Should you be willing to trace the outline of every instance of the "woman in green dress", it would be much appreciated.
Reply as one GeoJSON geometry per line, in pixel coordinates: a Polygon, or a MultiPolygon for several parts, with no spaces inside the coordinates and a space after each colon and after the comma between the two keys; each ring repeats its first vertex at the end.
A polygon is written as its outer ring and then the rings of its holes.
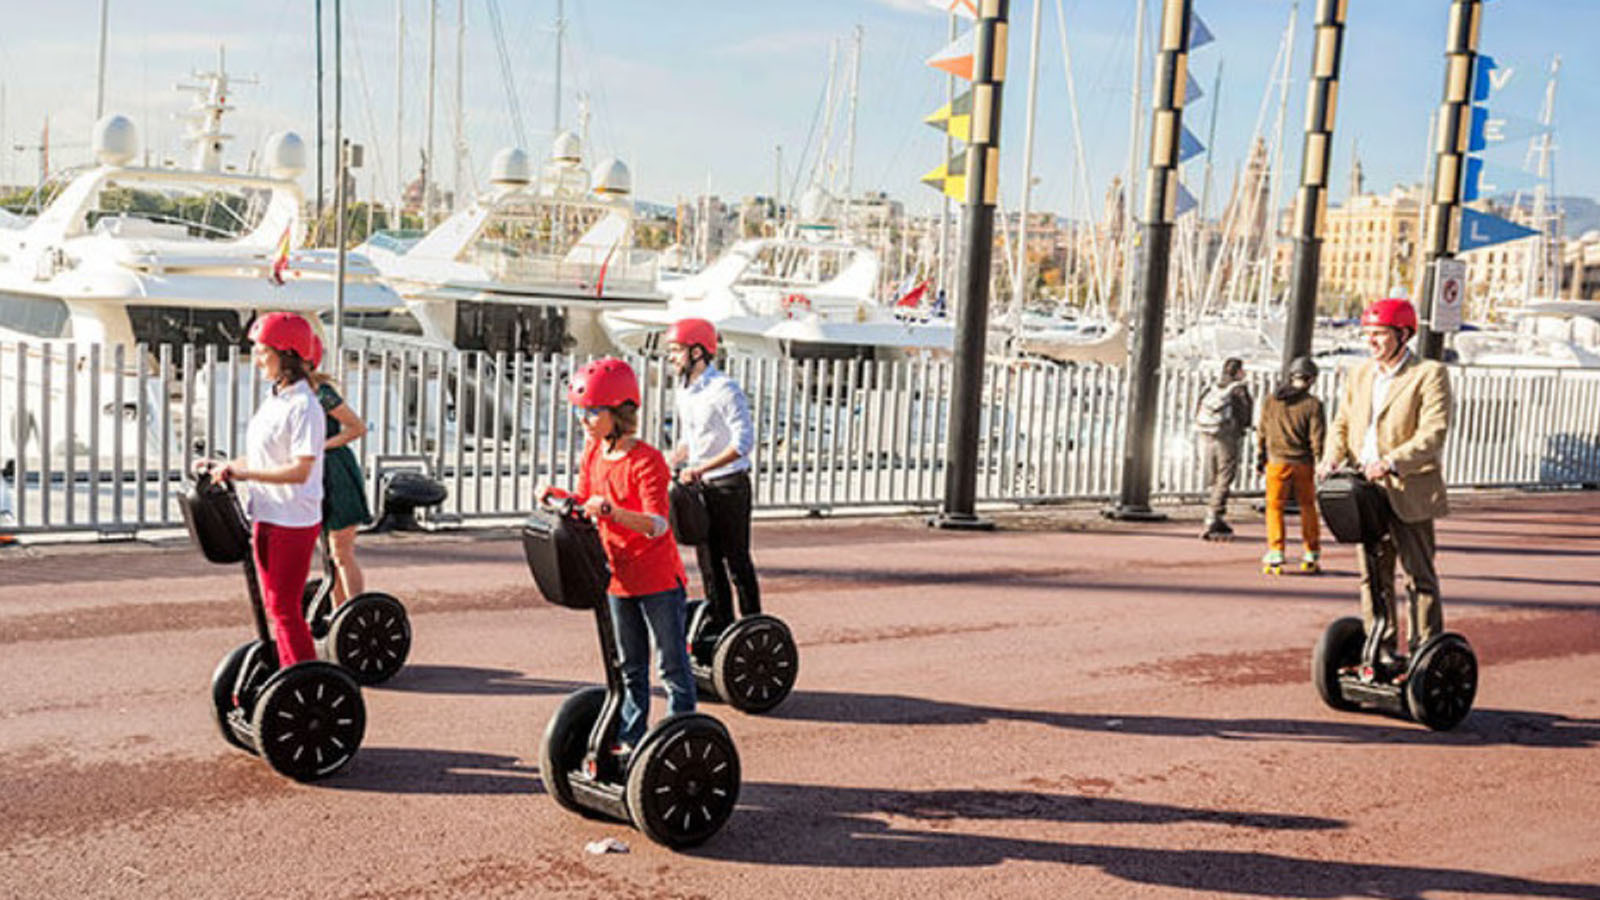
{"type": "MultiPolygon", "coordinates": [[[[338,576],[335,580],[333,599],[337,605],[364,592],[364,577],[355,555],[355,544],[358,528],[373,521],[364,491],[364,480],[358,459],[348,445],[364,436],[367,430],[365,423],[344,400],[331,376],[314,370],[309,379],[327,416],[324,467],[323,527],[329,536],[332,554],[338,576]]],[[[320,365],[322,349],[319,339],[311,363],[314,369],[320,365]]]]}

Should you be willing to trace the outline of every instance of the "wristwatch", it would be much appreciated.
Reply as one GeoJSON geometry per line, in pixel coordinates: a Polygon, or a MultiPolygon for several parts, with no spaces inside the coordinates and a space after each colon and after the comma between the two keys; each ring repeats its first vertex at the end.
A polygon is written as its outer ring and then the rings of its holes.
{"type": "Polygon", "coordinates": [[[601,517],[606,518],[611,518],[613,511],[613,506],[610,501],[607,499],[602,501],[600,512],[601,517]]]}

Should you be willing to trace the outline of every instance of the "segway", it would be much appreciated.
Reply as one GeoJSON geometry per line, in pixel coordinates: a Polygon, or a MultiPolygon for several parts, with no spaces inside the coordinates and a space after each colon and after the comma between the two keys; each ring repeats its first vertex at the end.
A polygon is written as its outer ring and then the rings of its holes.
{"type": "Polygon", "coordinates": [[[328,533],[325,529],[320,537],[324,576],[308,581],[303,592],[302,609],[316,643],[319,658],[343,666],[360,684],[369,686],[383,683],[399,672],[408,657],[412,639],[410,624],[405,607],[398,599],[386,593],[371,591],[364,592],[335,607],[333,596],[337,572],[330,546],[328,533]]]}
{"type": "MultiPolygon", "coordinates": [[[[1468,641],[1459,634],[1444,631],[1417,647],[1415,634],[1409,637],[1413,652],[1408,656],[1393,656],[1382,647],[1381,636],[1389,625],[1383,612],[1394,604],[1378,602],[1373,634],[1366,634],[1360,617],[1339,618],[1328,627],[1314,649],[1311,666],[1312,681],[1325,704],[1335,709],[1350,711],[1369,709],[1419,722],[1434,730],[1450,730],[1466,718],[1474,701],[1478,680],[1477,659],[1468,641]]],[[[1318,503],[1324,518],[1337,541],[1362,544],[1366,584],[1375,597],[1392,596],[1393,583],[1380,583],[1377,561],[1382,542],[1391,540],[1392,511],[1382,490],[1357,473],[1344,472],[1328,477],[1318,489],[1318,503]]]]}
{"type": "Polygon", "coordinates": [[[669,716],[649,730],[630,755],[620,758],[612,752],[620,722],[623,685],[613,625],[605,596],[610,573],[596,528],[569,499],[550,501],[555,509],[538,509],[525,523],[522,536],[525,554],[536,584],[547,601],[567,608],[593,610],[606,674],[606,687],[586,687],[568,696],[546,727],[540,750],[540,772],[549,793],[563,808],[587,816],[631,822],[652,840],[670,847],[687,847],[706,841],[725,824],[736,804],[742,777],[737,749],[722,723],[699,712],[669,716]]]}
{"type": "Polygon", "coordinates": [[[261,757],[277,772],[300,781],[311,781],[335,774],[347,766],[359,748],[365,729],[365,711],[359,685],[346,670],[325,661],[307,661],[280,670],[276,648],[269,631],[251,551],[250,532],[231,483],[213,484],[206,469],[197,470],[195,487],[180,496],[180,508],[191,535],[209,561],[225,564],[242,562],[258,638],[240,645],[224,657],[213,674],[211,685],[214,719],[225,742],[261,757]]]}
{"type": "MultiPolygon", "coordinates": [[[[798,674],[798,649],[791,632],[781,619],[755,611],[737,618],[730,598],[722,605],[699,599],[690,602],[687,609],[687,633],[691,666],[702,696],[723,700],[742,712],[758,714],[772,710],[790,694],[798,674]]],[[[675,478],[669,490],[669,515],[674,535],[680,544],[699,547],[708,541],[710,522],[701,486],[682,483],[675,478]]]]}

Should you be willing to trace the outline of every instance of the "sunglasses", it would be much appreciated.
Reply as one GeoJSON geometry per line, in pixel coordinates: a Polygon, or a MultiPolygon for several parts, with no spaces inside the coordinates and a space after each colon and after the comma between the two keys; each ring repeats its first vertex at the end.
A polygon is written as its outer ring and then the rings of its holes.
{"type": "Polygon", "coordinates": [[[602,414],[608,411],[605,407],[580,407],[574,406],[573,410],[575,417],[581,422],[588,422],[596,420],[602,414]]]}

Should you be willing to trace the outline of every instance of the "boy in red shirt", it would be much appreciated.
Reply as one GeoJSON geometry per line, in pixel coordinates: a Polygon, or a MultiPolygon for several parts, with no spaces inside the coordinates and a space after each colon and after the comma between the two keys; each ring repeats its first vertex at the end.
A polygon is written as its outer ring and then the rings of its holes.
{"type": "MultiPolygon", "coordinates": [[[[660,676],[667,689],[670,715],[695,710],[696,693],[687,653],[685,570],[668,525],[668,489],[672,476],[661,452],[636,438],[641,393],[636,376],[627,363],[612,357],[588,362],[573,375],[566,395],[587,436],[575,498],[597,525],[612,574],[607,596],[615,627],[624,692],[616,754],[627,755],[646,732],[649,706],[648,662],[651,640],[658,649],[660,676]]],[[[541,485],[536,498],[540,501],[554,489],[541,485]]]]}

